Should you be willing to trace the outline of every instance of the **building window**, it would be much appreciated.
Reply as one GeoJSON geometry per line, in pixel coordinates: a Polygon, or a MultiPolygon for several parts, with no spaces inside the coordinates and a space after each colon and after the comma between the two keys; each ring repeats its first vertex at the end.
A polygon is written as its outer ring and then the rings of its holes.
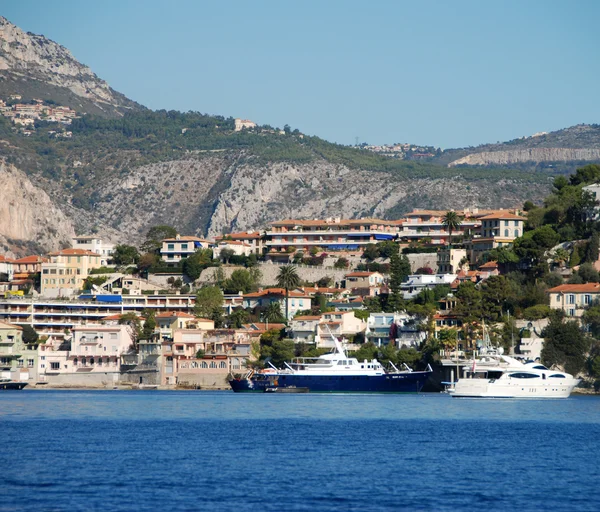
{"type": "Polygon", "coordinates": [[[17,363],[17,367],[19,368],[23,368],[24,361],[23,359],[19,359],[17,363]]]}
{"type": "Polygon", "coordinates": [[[33,368],[34,366],[34,359],[28,359],[27,364],[28,364],[28,368],[33,368]]]}
{"type": "Polygon", "coordinates": [[[506,236],[504,237],[508,237],[510,236],[509,234],[509,230],[507,229],[505,229],[504,235],[506,236]]]}
{"type": "Polygon", "coordinates": [[[58,362],[51,362],[50,365],[52,370],[59,370],[60,368],[60,363],[58,362]]]}
{"type": "Polygon", "coordinates": [[[587,304],[591,304],[591,295],[584,295],[584,304],[589,305],[587,304]]]}
{"type": "Polygon", "coordinates": [[[509,226],[509,221],[507,220],[505,220],[505,226],[509,226]]]}
{"type": "Polygon", "coordinates": [[[575,316],[575,309],[569,309],[568,311],[568,315],[571,316],[575,316]]]}
{"type": "Polygon", "coordinates": [[[169,249],[167,250],[174,250],[174,244],[168,244],[167,248],[169,249]]]}
{"type": "Polygon", "coordinates": [[[571,294],[567,296],[567,304],[575,304],[575,295],[573,294],[571,294]]]}
{"type": "Polygon", "coordinates": [[[515,229],[514,231],[514,235],[515,237],[519,237],[519,231],[515,229]]]}
{"type": "Polygon", "coordinates": [[[186,242],[185,244],[181,244],[181,248],[182,250],[186,250],[188,249],[188,245],[186,242]]]}

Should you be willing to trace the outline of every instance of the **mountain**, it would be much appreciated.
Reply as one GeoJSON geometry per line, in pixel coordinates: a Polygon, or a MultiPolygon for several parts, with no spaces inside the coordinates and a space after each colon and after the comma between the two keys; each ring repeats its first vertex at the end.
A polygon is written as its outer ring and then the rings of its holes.
{"type": "Polygon", "coordinates": [[[438,161],[403,161],[336,144],[289,129],[281,130],[264,125],[238,130],[234,119],[191,112],[186,113],[148,110],[110,88],[87,67],[77,62],[68,50],[44,37],[24,32],[1,17],[0,22],[0,99],[8,103],[0,109],[0,148],[4,175],[18,176],[32,188],[26,199],[14,187],[2,201],[8,201],[16,211],[30,211],[38,201],[40,206],[28,225],[0,222],[0,251],[26,252],[34,247],[49,250],[65,244],[72,232],[92,232],[116,242],[140,242],[150,226],[168,223],[184,234],[211,235],[246,229],[264,229],[270,221],[285,218],[309,218],[333,216],[398,218],[412,208],[461,209],[468,207],[494,208],[519,206],[526,200],[541,201],[549,192],[553,176],[561,169],[545,169],[543,173],[524,169],[458,166],[448,168],[448,164],[469,154],[467,150],[445,151],[438,161]],[[56,109],[56,105],[65,105],[76,111],[56,109]],[[10,100],[15,93],[23,98],[10,100]]]}
{"type": "Polygon", "coordinates": [[[86,66],[78,62],[66,48],[40,35],[25,32],[0,15],[0,97],[7,97],[12,94],[19,94],[26,100],[35,98],[51,99],[61,105],[66,105],[80,112],[110,117],[119,116],[124,112],[142,107],[111,88],[105,81],[100,79],[86,66]]]}
{"type": "Polygon", "coordinates": [[[447,150],[439,157],[430,161],[438,163],[444,163],[451,167],[468,165],[487,166],[517,166],[523,169],[533,170],[554,167],[569,173],[582,164],[600,161],[600,125],[589,125],[581,124],[553,132],[543,132],[501,143],[481,145],[475,148],[468,148],[447,150]]]}

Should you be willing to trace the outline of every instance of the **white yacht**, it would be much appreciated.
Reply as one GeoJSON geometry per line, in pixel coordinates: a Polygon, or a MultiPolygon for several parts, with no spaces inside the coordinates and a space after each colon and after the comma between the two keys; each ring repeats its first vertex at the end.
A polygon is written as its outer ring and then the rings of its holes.
{"type": "Polygon", "coordinates": [[[523,363],[509,356],[489,354],[481,358],[473,361],[471,367],[466,371],[466,375],[448,388],[447,392],[454,397],[483,398],[567,398],[580,380],[565,372],[548,369],[538,362],[523,363]]]}

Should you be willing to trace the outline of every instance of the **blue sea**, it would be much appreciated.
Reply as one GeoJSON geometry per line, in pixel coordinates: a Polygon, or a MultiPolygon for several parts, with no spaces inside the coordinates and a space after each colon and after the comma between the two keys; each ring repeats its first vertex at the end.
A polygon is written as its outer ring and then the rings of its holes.
{"type": "Polygon", "coordinates": [[[435,511],[600,511],[600,397],[575,397],[565,400],[462,400],[439,394],[397,395],[235,394],[231,392],[105,391],[26,390],[0,393],[0,420],[3,472],[0,482],[0,511],[26,510],[45,511],[105,510],[110,511],[382,511],[386,510],[435,511]]]}

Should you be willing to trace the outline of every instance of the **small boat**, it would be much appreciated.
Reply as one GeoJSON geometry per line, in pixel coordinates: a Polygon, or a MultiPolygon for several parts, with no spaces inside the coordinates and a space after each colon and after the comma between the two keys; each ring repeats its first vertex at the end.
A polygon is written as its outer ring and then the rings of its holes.
{"type": "Polygon", "coordinates": [[[530,362],[524,363],[511,357],[500,354],[496,355],[489,354],[478,360],[473,360],[471,368],[465,372],[465,376],[449,386],[446,391],[453,397],[476,398],[568,398],[575,387],[579,384],[580,380],[565,372],[552,370],[537,362],[530,362]]]}
{"type": "Polygon", "coordinates": [[[29,385],[27,384],[29,383],[25,382],[14,381],[10,379],[0,379],[0,390],[22,390],[25,386],[29,385]]]}
{"type": "Polygon", "coordinates": [[[386,371],[378,360],[360,361],[348,356],[341,342],[331,334],[335,347],[333,352],[314,358],[299,358],[292,362],[285,364],[284,370],[273,366],[269,369],[258,372],[252,371],[243,377],[229,379],[230,386],[234,392],[300,392],[291,390],[304,388],[311,392],[339,393],[344,392],[357,393],[361,392],[374,393],[419,393],[432,372],[431,367],[424,371],[413,371],[408,367],[402,372],[392,365],[393,371],[386,371]]]}
{"type": "Polygon", "coordinates": [[[290,387],[273,387],[265,388],[264,392],[277,393],[306,393],[310,392],[310,388],[304,387],[288,386],[290,387]]]}

